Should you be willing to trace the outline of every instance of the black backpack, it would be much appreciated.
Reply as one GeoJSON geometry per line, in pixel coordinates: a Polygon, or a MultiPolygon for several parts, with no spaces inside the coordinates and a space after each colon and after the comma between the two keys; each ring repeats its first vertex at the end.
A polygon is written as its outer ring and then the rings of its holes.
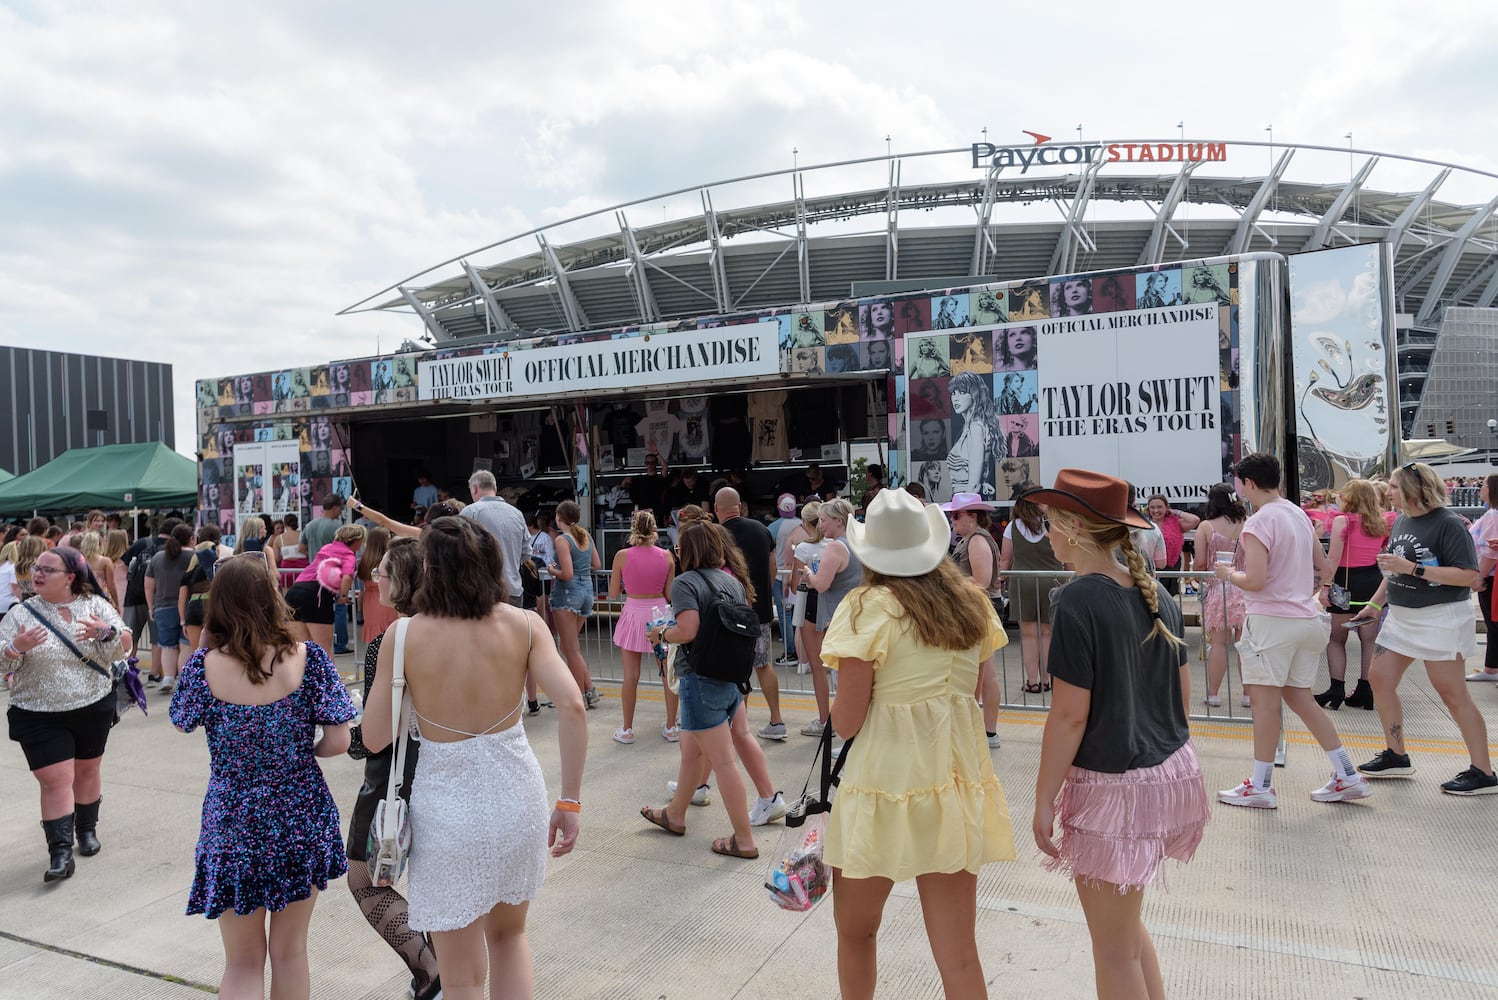
{"type": "Polygon", "coordinates": [[[690,646],[692,667],[699,676],[734,683],[746,696],[752,689],[750,681],[753,674],[755,647],[761,635],[761,628],[756,611],[746,603],[741,602],[731,591],[715,586],[709,574],[696,570],[713,594],[713,600],[707,607],[699,609],[699,629],[690,646]]]}
{"type": "Polygon", "coordinates": [[[136,555],[128,565],[126,589],[124,602],[126,606],[141,605],[146,604],[144,582],[152,558],[162,547],[158,541],[153,539],[150,544],[136,555]]]}

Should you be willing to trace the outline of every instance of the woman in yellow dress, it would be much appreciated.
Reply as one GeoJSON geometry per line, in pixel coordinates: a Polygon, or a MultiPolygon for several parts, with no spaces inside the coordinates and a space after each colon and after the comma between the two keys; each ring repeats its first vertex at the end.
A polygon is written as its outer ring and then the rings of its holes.
{"type": "Polygon", "coordinates": [[[972,696],[981,662],[1008,641],[987,597],[946,558],[949,529],[942,511],[900,490],[884,490],[870,503],[865,524],[849,520],[846,537],[865,568],[864,582],[840,604],[825,635],[821,659],[840,676],[831,718],[838,735],[852,740],[826,835],[826,860],[832,870],[840,988],[844,1000],[873,997],[877,973],[876,939],[884,904],[895,882],[916,879],[929,940],[947,997],[984,998],[987,994],[975,938],[977,872],[987,862],[1014,859],[1013,836],[1006,803],[992,764],[979,709],[972,696]]]}

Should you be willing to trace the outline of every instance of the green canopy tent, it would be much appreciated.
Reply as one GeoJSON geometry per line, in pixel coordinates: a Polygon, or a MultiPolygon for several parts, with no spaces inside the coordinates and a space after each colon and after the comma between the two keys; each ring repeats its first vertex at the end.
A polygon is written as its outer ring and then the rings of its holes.
{"type": "Polygon", "coordinates": [[[7,482],[16,478],[13,474],[3,469],[0,469],[0,483],[7,482]]]}
{"type": "Polygon", "coordinates": [[[79,511],[97,507],[115,509],[127,508],[196,507],[198,480],[196,463],[158,442],[71,449],[38,469],[0,484],[0,514],[11,515],[45,512],[79,511]]]}

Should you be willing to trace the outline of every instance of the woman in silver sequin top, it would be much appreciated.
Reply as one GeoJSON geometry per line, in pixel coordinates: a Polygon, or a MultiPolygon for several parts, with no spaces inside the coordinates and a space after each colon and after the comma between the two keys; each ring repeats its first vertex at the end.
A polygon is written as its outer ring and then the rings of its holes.
{"type": "Polygon", "coordinates": [[[89,857],[101,849],[95,834],[101,796],[100,763],[115,715],[115,698],[109,664],[132,650],[131,636],[79,551],[62,545],[38,556],[31,573],[37,595],[11,611],[0,624],[0,647],[11,697],[7,717],[10,738],[20,744],[40,788],[42,821],[51,858],[44,881],[68,878],[73,872],[72,844],[76,832],[80,853],[89,857]],[[52,629],[57,629],[105,672],[94,669],[72,652],[52,629]]]}

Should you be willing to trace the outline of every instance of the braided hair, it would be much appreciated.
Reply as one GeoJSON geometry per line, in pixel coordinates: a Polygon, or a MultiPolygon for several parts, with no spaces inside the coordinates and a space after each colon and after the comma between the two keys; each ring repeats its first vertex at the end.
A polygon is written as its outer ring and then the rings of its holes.
{"type": "Polygon", "coordinates": [[[1150,632],[1145,635],[1144,642],[1159,637],[1177,648],[1185,645],[1184,640],[1169,629],[1160,614],[1158,584],[1150,572],[1145,558],[1133,544],[1129,529],[1126,525],[1090,518],[1052,506],[1049,511],[1050,519],[1078,538],[1077,545],[1101,552],[1118,551],[1124,558],[1124,563],[1141,595],[1153,622],[1150,632]]]}

